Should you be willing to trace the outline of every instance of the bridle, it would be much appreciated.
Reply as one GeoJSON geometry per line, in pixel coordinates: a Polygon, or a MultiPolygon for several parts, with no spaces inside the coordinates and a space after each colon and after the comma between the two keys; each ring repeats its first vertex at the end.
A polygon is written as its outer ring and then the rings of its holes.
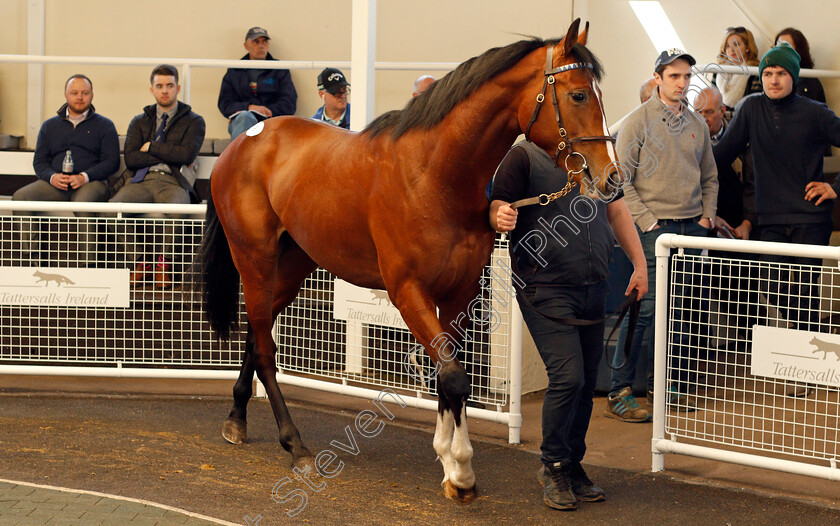
{"type": "Polygon", "coordinates": [[[581,142],[604,141],[615,142],[615,138],[608,136],[586,136],[567,138],[568,134],[563,124],[557,97],[554,75],[576,69],[593,69],[593,64],[581,62],[568,64],[553,68],[553,46],[548,46],[546,54],[545,78],[542,90],[536,97],[537,103],[525,131],[525,138],[530,142],[530,130],[537,118],[547,90],[549,85],[553,86],[551,92],[553,105],[560,138],[554,158],[555,165],[559,167],[559,159],[563,151],[569,149],[563,165],[567,171],[567,184],[561,191],[550,194],[542,194],[537,197],[521,200],[511,204],[512,208],[533,204],[546,205],[553,200],[566,195],[576,184],[571,176],[576,175],[588,170],[588,166],[585,156],[579,152],[574,151],[573,145],[581,142]],[[574,155],[579,156],[583,165],[577,170],[569,169],[568,160],[574,155]]]}

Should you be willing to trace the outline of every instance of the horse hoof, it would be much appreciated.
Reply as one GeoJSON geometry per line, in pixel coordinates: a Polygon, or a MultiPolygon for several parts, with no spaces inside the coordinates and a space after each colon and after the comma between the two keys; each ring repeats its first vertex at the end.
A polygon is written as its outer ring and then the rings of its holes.
{"type": "Polygon", "coordinates": [[[243,420],[231,418],[227,418],[224,423],[222,434],[223,438],[232,444],[238,445],[241,444],[247,440],[247,423],[243,420]]]}
{"type": "Polygon", "coordinates": [[[445,496],[449,499],[453,500],[461,504],[468,504],[474,500],[477,495],[476,486],[465,489],[457,487],[448,480],[443,483],[445,496]]]}
{"type": "Polygon", "coordinates": [[[292,467],[297,471],[301,473],[309,473],[311,478],[319,478],[320,474],[316,468],[315,461],[313,456],[303,456],[292,462],[292,467]]]}

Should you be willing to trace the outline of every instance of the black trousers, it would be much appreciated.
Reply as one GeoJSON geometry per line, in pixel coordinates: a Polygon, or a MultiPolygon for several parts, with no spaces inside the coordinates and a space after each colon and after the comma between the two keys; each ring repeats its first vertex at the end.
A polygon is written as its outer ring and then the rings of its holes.
{"type": "Polygon", "coordinates": [[[593,407],[593,393],[596,382],[599,363],[603,352],[604,322],[587,326],[569,325],[546,318],[543,314],[559,317],[592,320],[603,319],[605,312],[607,286],[605,282],[582,286],[555,286],[527,287],[520,293],[525,295],[530,305],[518,298],[524,319],[545,365],[549,381],[543,405],[541,456],[543,463],[582,461],[586,450],[585,440],[593,407]]]}

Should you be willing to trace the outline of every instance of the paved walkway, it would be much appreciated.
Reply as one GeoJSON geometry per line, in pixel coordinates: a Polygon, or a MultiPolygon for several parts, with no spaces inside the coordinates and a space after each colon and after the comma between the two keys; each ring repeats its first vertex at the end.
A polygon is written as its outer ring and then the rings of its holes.
{"type": "Polygon", "coordinates": [[[7,526],[17,525],[26,526],[44,525],[81,526],[119,526],[123,525],[140,526],[168,526],[172,525],[205,526],[230,525],[234,524],[167,506],[139,500],[91,492],[11,481],[0,480],[0,524],[7,526]]]}

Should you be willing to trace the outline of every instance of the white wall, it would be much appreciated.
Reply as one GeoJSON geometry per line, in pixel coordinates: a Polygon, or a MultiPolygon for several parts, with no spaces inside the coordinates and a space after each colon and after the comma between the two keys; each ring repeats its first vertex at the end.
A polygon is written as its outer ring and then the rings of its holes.
{"type": "MultiPolygon", "coordinates": [[[[60,55],[184,58],[238,58],[245,53],[242,43],[246,29],[254,24],[266,27],[272,37],[272,53],[276,58],[294,60],[350,61],[350,0],[252,0],[235,4],[226,0],[203,0],[114,2],[103,0],[46,0],[46,53],[60,55]]],[[[639,84],[650,75],[657,53],[625,0],[423,0],[378,0],[377,59],[383,61],[459,62],[493,47],[513,42],[522,34],[550,37],[563,36],[574,10],[585,13],[591,24],[590,46],[603,61],[607,75],[602,85],[608,121],[613,123],[637,105],[639,84]]],[[[757,29],[736,7],[739,3],[758,16],[758,22],[773,32],[789,24],[799,28],[808,36],[817,68],[840,70],[840,33],[835,29],[840,16],[840,3],[835,0],[661,0],[686,47],[700,61],[713,61],[726,27],[738,24],[757,29]]],[[[63,103],[63,80],[80,70],[93,78],[96,108],[115,122],[119,132],[124,134],[131,117],[152,101],[148,91],[148,67],[86,66],[45,66],[45,119],[63,103]]],[[[0,64],[0,133],[24,134],[26,126],[26,66],[0,64]]],[[[226,121],[215,107],[223,69],[193,69],[192,105],[208,122],[208,137],[226,137],[226,121]]],[[[375,114],[401,107],[409,97],[418,72],[379,71],[376,76],[375,114]]],[[[26,53],[27,0],[0,0],[4,28],[0,35],[0,53],[26,53]]],[[[299,94],[298,115],[309,116],[320,106],[315,87],[316,71],[293,71],[292,75],[299,94]]],[[[840,109],[840,81],[824,80],[830,106],[840,109]]],[[[759,38],[760,51],[766,51],[770,42],[759,38]]]]}
{"type": "MultiPolygon", "coordinates": [[[[225,0],[143,0],[132,2],[116,2],[101,0],[46,0],[46,54],[55,55],[239,59],[245,52],[242,44],[246,30],[255,24],[266,28],[272,38],[271,54],[282,60],[350,61],[351,25],[351,0],[252,0],[236,3],[225,0]]],[[[548,37],[562,36],[570,21],[572,0],[477,0],[408,2],[403,0],[378,0],[377,61],[461,62],[494,46],[506,45],[520,38],[516,33],[548,37]]],[[[63,103],[63,81],[76,71],[88,74],[94,82],[94,104],[98,111],[115,121],[118,131],[124,134],[131,119],[144,106],[153,102],[148,90],[149,67],[100,66],[96,67],[54,65],[45,67],[45,119],[63,103]]],[[[25,134],[26,85],[25,66],[0,65],[0,133],[25,134]]],[[[226,121],[215,106],[224,69],[194,68],[191,95],[193,108],[207,120],[207,137],[227,138],[226,121]]],[[[402,107],[412,94],[414,79],[423,72],[380,72],[376,74],[375,114],[402,107]]],[[[4,18],[4,31],[0,33],[0,53],[26,53],[26,0],[0,0],[4,18]]],[[[320,104],[316,89],[317,71],[297,70],[291,73],[299,95],[297,115],[311,116],[320,104]]],[[[345,71],[352,85],[352,71],[345,71]]],[[[446,72],[428,72],[438,77],[446,72]]]]}

